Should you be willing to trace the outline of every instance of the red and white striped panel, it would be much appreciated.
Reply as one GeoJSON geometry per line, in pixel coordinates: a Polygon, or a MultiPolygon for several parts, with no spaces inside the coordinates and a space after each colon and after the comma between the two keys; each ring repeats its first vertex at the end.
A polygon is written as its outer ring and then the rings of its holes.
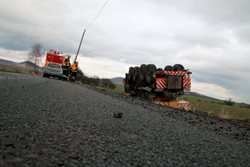
{"type": "Polygon", "coordinates": [[[179,109],[184,109],[186,111],[190,111],[191,110],[190,103],[187,101],[181,100],[183,101],[179,101],[178,103],[179,105],[179,109]]]}
{"type": "Polygon", "coordinates": [[[168,75],[185,75],[188,73],[184,71],[165,71],[165,74],[168,75]]]}
{"type": "Polygon", "coordinates": [[[161,89],[165,89],[167,87],[167,83],[165,78],[156,78],[156,88],[161,89]]]}
{"type": "Polygon", "coordinates": [[[187,89],[191,88],[191,79],[189,78],[184,77],[183,80],[183,86],[186,90],[187,89]]]}

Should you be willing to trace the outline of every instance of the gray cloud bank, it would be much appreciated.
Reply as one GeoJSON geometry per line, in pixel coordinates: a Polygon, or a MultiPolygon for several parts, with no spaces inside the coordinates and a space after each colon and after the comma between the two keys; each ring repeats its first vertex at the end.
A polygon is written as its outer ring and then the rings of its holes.
{"type": "MultiPolygon", "coordinates": [[[[250,1],[246,0],[202,0],[188,0],[190,1],[178,0],[174,1],[168,0],[160,0],[156,1],[144,0],[110,0],[104,11],[92,26],[87,30],[81,53],[84,57],[95,58],[103,58],[127,64],[134,64],[153,63],[160,67],[170,64],[181,63],[194,72],[193,77],[196,81],[214,84],[218,85],[226,89],[234,95],[238,96],[240,100],[250,102],[250,91],[248,87],[250,80],[248,76],[250,69],[248,64],[250,51],[250,1]]],[[[0,47],[5,49],[14,50],[28,50],[34,42],[41,42],[48,49],[52,48],[65,52],[75,54],[83,29],[86,28],[103,4],[105,0],[79,0],[69,1],[55,0],[51,1],[47,0],[24,0],[20,1],[12,0],[5,1],[1,0],[0,13],[0,47]]]]}

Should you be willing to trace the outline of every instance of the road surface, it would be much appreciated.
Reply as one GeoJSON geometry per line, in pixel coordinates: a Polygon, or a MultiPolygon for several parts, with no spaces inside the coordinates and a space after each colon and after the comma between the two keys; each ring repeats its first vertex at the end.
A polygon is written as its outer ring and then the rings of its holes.
{"type": "Polygon", "coordinates": [[[96,91],[85,86],[62,81],[20,74],[13,74],[0,72],[0,166],[81,166],[250,166],[250,144],[249,123],[237,121],[225,121],[200,114],[188,113],[142,102],[137,99],[115,95],[109,95],[96,91]],[[113,116],[114,112],[123,112],[123,117],[119,119],[113,116]]]}

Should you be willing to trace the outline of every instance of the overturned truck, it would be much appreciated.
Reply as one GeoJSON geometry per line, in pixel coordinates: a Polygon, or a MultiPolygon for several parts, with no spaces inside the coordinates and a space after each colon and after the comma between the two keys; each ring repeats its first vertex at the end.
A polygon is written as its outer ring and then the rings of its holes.
{"type": "Polygon", "coordinates": [[[139,67],[130,67],[129,72],[125,74],[124,85],[124,92],[132,96],[140,96],[147,99],[152,98],[158,102],[168,102],[173,101],[177,102],[180,95],[184,94],[184,90],[190,90],[191,86],[191,81],[190,74],[193,74],[189,70],[184,68],[182,64],[176,64],[172,66],[168,64],[164,69],[160,68],[156,68],[155,64],[143,64],[139,67]]]}

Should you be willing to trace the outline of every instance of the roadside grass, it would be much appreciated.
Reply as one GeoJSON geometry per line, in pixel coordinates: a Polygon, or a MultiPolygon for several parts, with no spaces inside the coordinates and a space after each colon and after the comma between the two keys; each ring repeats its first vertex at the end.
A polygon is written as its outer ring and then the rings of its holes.
{"type": "Polygon", "coordinates": [[[122,94],[124,90],[124,86],[121,84],[116,84],[115,86],[117,87],[114,89],[104,87],[98,86],[95,87],[97,88],[104,91],[111,93],[115,93],[122,94]]]}
{"type": "Polygon", "coordinates": [[[0,71],[8,72],[17,73],[30,74],[34,75],[35,74],[33,70],[28,69],[24,67],[19,66],[7,65],[0,65],[0,71]]]}
{"type": "MultiPolygon", "coordinates": [[[[179,100],[185,100],[189,101],[191,105],[192,111],[197,112],[206,112],[210,115],[212,115],[225,119],[229,119],[246,120],[250,120],[250,108],[244,107],[239,103],[235,103],[232,106],[226,105],[224,101],[207,97],[200,96],[192,96],[184,95],[179,97],[179,100]]],[[[97,88],[107,92],[114,93],[122,94],[124,90],[124,88],[122,84],[117,84],[115,89],[105,88],[98,86],[97,87],[97,88]]]]}
{"type": "Polygon", "coordinates": [[[224,101],[215,99],[213,99],[206,97],[190,96],[184,95],[180,97],[179,100],[186,100],[190,102],[192,110],[195,112],[200,112],[200,111],[209,113],[209,114],[217,116],[221,118],[228,119],[248,120],[250,120],[250,108],[243,107],[238,103],[234,103],[234,105],[230,106],[225,104],[224,101]]]}

